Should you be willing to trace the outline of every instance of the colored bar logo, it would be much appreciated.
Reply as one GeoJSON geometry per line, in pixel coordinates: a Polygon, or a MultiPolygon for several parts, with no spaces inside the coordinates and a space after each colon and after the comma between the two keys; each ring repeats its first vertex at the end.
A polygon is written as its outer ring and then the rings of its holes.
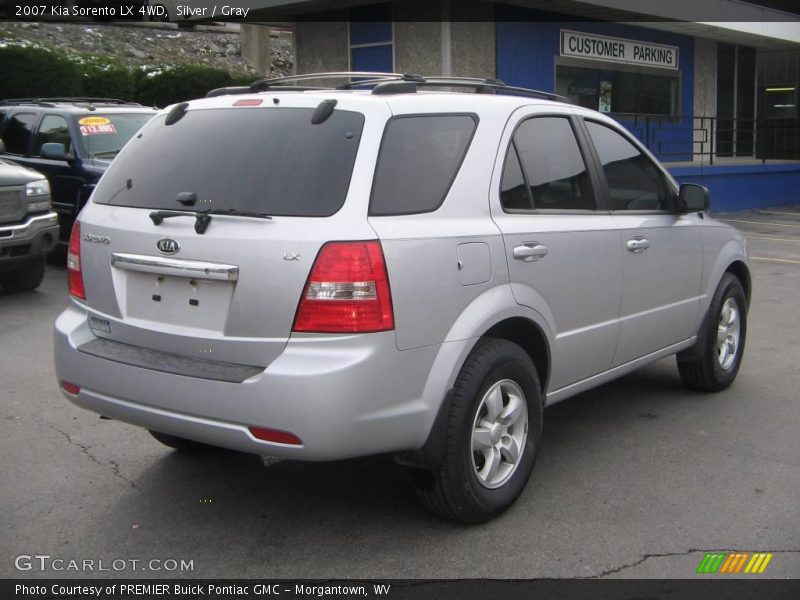
{"type": "Polygon", "coordinates": [[[745,552],[713,552],[711,553],[706,553],[703,559],[697,568],[696,573],[701,574],[737,574],[741,573],[750,574],[762,574],[766,569],[774,554],[758,552],[753,553],[745,552]]]}

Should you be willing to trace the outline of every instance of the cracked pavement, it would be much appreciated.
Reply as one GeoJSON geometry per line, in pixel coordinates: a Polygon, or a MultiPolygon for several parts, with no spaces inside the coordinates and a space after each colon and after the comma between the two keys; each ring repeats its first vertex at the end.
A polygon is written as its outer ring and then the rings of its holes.
{"type": "Polygon", "coordinates": [[[73,572],[16,572],[12,560],[19,554],[43,553],[67,559],[193,559],[195,571],[182,573],[122,571],[104,576],[379,578],[651,578],[723,577],[694,574],[706,551],[776,552],[763,577],[800,577],[800,376],[797,345],[800,265],[774,262],[753,262],[754,296],[745,361],[737,383],[728,391],[707,397],[683,389],[672,360],[661,361],[625,378],[545,410],[544,440],[532,480],[515,507],[493,522],[471,528],[431,518],[417,502],[405,474],[385,456],[330,464],[272,462],[227,451],[192,458],[166,449],[141,430],[91,414],[70,404],[58,393],[52,363],[51,324],[67,301],[65,269],[49,266],[45,282],[38,292],[11,296],[0,293],[0,424],[0,532],[0,577],[83,576],[73,572]]]}

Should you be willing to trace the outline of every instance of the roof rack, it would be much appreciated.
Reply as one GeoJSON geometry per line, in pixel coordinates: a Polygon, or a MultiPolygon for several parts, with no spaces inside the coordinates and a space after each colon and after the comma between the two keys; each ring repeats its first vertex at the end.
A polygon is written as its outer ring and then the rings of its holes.
{"type": "Polygon", "coordinates": [[[0,100],[0,105],[33,104],[52,107],[57,103],[86,104],[109,104],[135,106],[142,106],[141,104],[134,102],[110,98],[86,97],[39,97],[37,98],[17,98],[0,100]]]}
{"type": "Polygon", "coordinates": [[[373,86],[372,94],[392,94],[415,93],[418,87],[435,87],[468,88],[477,93],[503,93],[566,102],[570,102],[567,98],[553,93],[508,85],[499,79],[485,78],[449,77],[444,76],[426,77],[416,74],[407,73],[359,72],[328,72],[287,76],[274,78],[262,79],[254,82],[249,86],[216,89],[209,92],[206,97],[223,95],[270,91],[299,91],[336,90],[349,90],[373,86]],[[345,83],[335,86],[314,87],[293,85],[294,83],[317,80],[332,80],[335,79],[347,79],[345,83]]]}

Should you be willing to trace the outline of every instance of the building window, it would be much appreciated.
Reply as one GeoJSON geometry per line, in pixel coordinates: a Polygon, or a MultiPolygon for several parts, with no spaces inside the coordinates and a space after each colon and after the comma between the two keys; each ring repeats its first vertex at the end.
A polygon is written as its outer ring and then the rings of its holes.
{"type": "Polygon", "coordinates": [[[349,10],[349,33],[350,71],[394,72],[394,42],[391,3],[382,4],[353,8],[349,10]]]}
{"type": "Polygon", "coordinates": [[[626,113],[675,116],[679,115],[679,75],[678,71],[668,74],[622,70],[611,68],[583,67],[557,65],[557,75],[556,92],[568,98],[577,105],[608,113],[626,113]]]}
{"type": "Polygon", "coordinates": [[[716,156],[753,156],[756,133],[755,110],[755,49],[741,46],[719,43],[717,47],[717,67],[716,156]]]}
{"type": "Polygon", "coordinates": [[[797,112],[796,88],[792,86],[776,86],[764,88],[765,110],[764,118],[768,119],[795,119],[797,112]]]}

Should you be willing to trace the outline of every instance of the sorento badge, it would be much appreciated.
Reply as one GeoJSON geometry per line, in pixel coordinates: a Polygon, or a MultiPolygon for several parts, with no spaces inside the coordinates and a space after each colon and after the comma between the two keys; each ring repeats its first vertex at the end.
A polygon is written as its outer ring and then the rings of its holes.
{"type": "Polygon", "coordinates": [[[169,238],[164,238],[159,240],[156,244],[157,249],[160,253],[169,255],[174,254],[178,252],[180,248],[179,242],[169,238]]]}

